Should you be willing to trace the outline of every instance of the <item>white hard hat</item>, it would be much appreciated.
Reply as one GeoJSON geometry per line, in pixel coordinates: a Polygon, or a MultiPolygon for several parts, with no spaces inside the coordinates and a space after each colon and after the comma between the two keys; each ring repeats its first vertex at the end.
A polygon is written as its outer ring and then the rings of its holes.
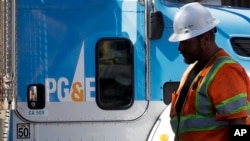
{"type": "Polygon", "coordinates": [[[192,2],[181,7],[174,17],[174,24],[173,22],[174,33],[170,36],[169,41],[174,42],[186,40],[202,34],[212,29],[218,25],[219,22],[220,21],[212,17],[211,13],[208,11],[209,10],[200,4],[201,3],[196,2],[192,2]]]}

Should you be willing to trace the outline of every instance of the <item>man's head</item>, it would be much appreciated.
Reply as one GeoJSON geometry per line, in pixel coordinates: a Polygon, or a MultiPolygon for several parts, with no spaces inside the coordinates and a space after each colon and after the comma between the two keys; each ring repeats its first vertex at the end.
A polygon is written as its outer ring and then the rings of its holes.
{"type": "Polygon", "coordinates": [[[217,19],[213,18],[211,14],[208,10],[207,8],[196,2],[192,3],[190,3],[183,6],[182,6],[176,14],[174,20],[174,33],[170,36],[169,41],[174,42],[180,42],[179,47],[178,49],[183,56],[184,58],[185,63],[189,64],[193,63],[198,60],[202,62],[202,61],[206,60],[215,47],[215,38],[216,26],[217,26],[219,22],[217,19]]]}
{"type": "Polygon", "coordinates": [[[196,61],[202,62],[207,61],[207,59],[212,56],[210,54],[215,52],[213,50],[217,48],[215,42],[215,36],[216,28],[214,28],[202,34],[192,38],[186,40],[180,41],[178,49],[183,56],[184,58],[184,62],[187,64],[191,64],[195,62],[196,61]]]}
{"type": "Polygon", "coordinates": [[[174,29],[174,33],[170,36],[169,41],[174,42],[176,42],[186,40],[195,37],[204,33],[212,29],[218,25],[219,22],[220,21],[214,18],[213,18],[211,14],[206,7],[202,6],[201,4],[197,2],[193,2],[185,5],[180,8],[175,15],[173,25],[174,29]]]}

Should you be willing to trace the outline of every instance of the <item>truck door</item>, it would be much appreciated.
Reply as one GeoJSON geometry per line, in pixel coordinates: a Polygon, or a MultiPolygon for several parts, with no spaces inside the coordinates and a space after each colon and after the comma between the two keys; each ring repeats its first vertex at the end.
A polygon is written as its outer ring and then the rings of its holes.
{"type": "Polygon", "coordinates": [[[82,0],[72,0],[31,1],[23,0],[17,2],[18,14],[18,63],[18,104],[17,113],[19,117],[30,122],[58,122],[93,121],[126,121],[136,119],[143,115],[148,104],[145,93],[145,78],[144,21],[144,7],[137,0],[131,1],[108,1],[98,0],[94,2],[91,0],[80,1],[82,0]]]}

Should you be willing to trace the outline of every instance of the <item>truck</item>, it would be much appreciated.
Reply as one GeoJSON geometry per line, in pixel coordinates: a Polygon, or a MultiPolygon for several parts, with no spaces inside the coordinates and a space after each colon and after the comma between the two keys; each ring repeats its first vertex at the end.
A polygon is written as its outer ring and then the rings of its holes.
{"type": "Polygon", "coordinates": [[[0,7],[0,111],[0,141],[7,141],[172,141],[174,137],[169,121],[169,108],[171,104],[171,93],[177,89],[183,72],[187,67],[178,51],[178,43],[171,43],[167,40],[173,31],[173,19],[176,12],[182,5],[192,2],[199,2],[207,7],[214,17],[220,20],[220,24],[217,26],[216,41],[220,47],[224,49],[238,62],[244,67],[250,77],[250,0],[133,0],[0,0],[0,7]]]}

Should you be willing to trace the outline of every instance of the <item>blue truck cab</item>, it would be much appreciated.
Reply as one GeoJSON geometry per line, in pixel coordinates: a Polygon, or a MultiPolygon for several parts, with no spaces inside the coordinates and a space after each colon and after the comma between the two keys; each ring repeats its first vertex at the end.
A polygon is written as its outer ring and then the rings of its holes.
{"type": "MultiPolygon", "coordinates": [[[[169,121],[170,94],[177,88],[183,72],[188,66],[183,62],[183,58],[178,51],[178,43],[172,43],[167,40],[173,32],[173,19],[176,12],[181,6],[194,0],[69,0],[13,0],[0,2],[1,13],[0,30],[0,56],[1,68],[0,79],[1,90],[0,97],[0,114],[1,128],[0,137],[7,141],[119,141],[172,141],[174,136],[169,121]]],[[[217,28],[216,41],[220,47],[225,49],[228,53],[244,67],[250,77],[250,18],[249,1],[219,0],[200,0],[199,2],[205,5],[215,18],[219,19],[220,23],[217,28]]]]}

